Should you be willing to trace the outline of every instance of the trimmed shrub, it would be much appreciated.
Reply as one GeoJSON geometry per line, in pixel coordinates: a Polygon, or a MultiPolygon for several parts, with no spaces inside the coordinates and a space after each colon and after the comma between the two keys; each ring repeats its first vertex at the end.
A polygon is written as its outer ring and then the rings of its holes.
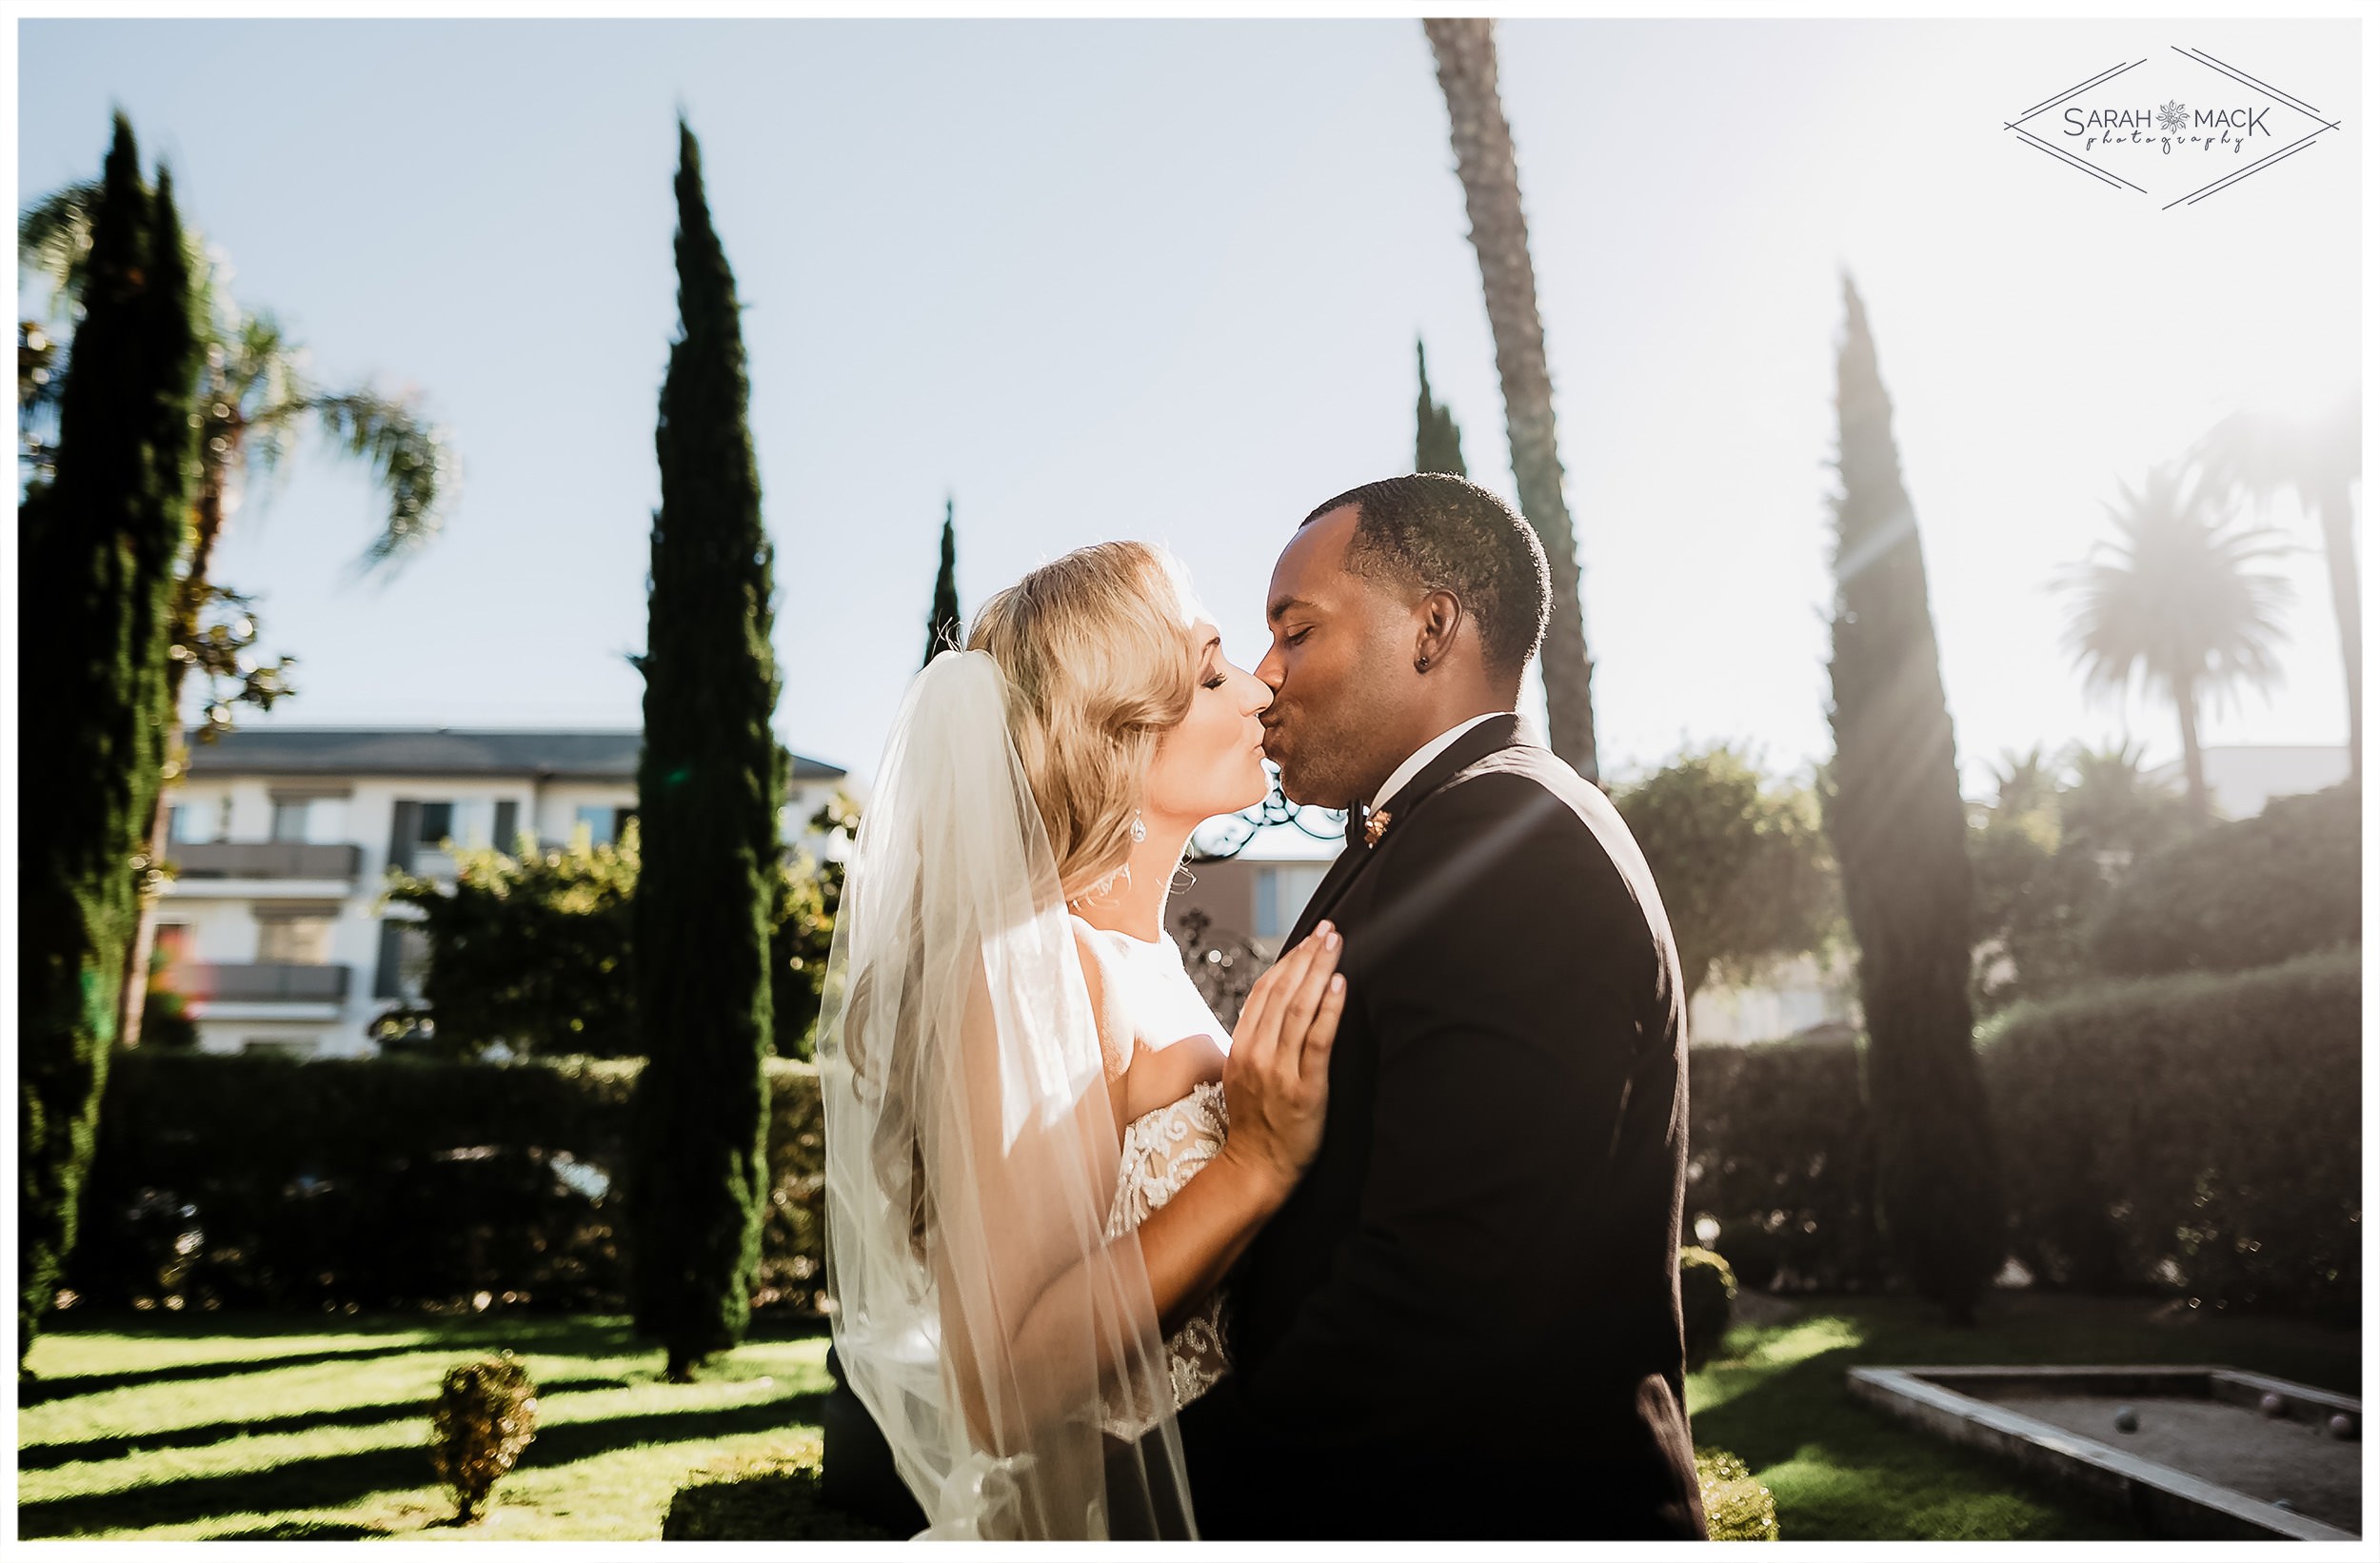
{"type": "Polygon", "coordinates": [[[1711,1540],[1776,1541],[1780,1536],[1774,1496],[1739,1457],[1724,1450],[1696,1450],[1696,1472],[1711,1540]]]}
{"type": "Polygon", "coordinates": [[[537,1416],[536,1391],[524,1367],[508,1353],[454,1367],[445,1375],[440,1394],[431,1406],[431,1461],[440,1480],[452,1490],[457,1499],[457,1524],[475,1524],[494,1485],[512,1470],[521,1453],[534,1440],[537,1416]]]}
{"type": "Polygon", "coordinates": [[[1690,1053],[1687,1211],[1690,1218],[1708,1216],[1721,1224],[1715,1247],[1742,1285],[1758,1290],[1861,1291],[1880,1286],[1884,1272],[1873,1214],[1874,1163],[1855,1039],[1825,1038],[1742,1046],[1696,1046],[1690,1053]]]}
{"type": "Polygon", "coordinates": [[[2255,819],[2214,825],[2142,861],[2128,876],[2088,933],[2091,956],[2099,969],[2116,975],[2246,970],[2284,961],[2305,953],[2361,941],[2360,789],[2345,784],[2319,793],[2275,799],[2255,819]]]}
{"type": "Polygon", "coordinates": [[[2360,1305],[2361,951],[2317,955],[2239,976],[2197,975],[2117,983],[2045,1005],[2018,1005],[1979,1038],[1994,1121],[2007,1148],[2013,1253],[2041,1284],[2090,1291],[2146,1288],[2172,1291],[2219,1308],[2260,1308],[2354,1317],[2360,1305]]]}
{"type": "Polygon", "coordinates": [[[1725,1257],[1705,1248],[1690,1247],[1680,1251],[1679,1267],[1686,1366],[1690,1370],[1699,1369],[1722,1342],[1732,1319],[1737,1281],[1725,1257]]]}
{"type": "MultiPolygon", "coordinates": [[[[290,1061],[268,1057],[155,1053],[146,1047],[122,1056],[112,1069],[81,1247],[64,1283],[81,1301],[107,1307],[496,1307],[622,1312],[626,1294],[618,1216],[628,1103],[642,1066],[636,1059],[559,1058],[500,1064],[387,1059],[290,1061]]],[[[804,1062],[768,1060],[770,1180],[756,1306],[814,1310],[823,1281],[823,1139],[815,1071],[804,1062]]]]}

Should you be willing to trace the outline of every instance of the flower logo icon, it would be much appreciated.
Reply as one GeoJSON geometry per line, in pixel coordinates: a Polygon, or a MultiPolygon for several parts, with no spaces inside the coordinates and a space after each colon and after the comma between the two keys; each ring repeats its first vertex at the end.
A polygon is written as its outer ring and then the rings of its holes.
{"type": "Polygon", "coordinates": [[[2177,100],[2170,100],[2157,110],[2157,116],[2160,127],[2169,133],[2178,132],[2186,128],[2189,122],[2186,107],[2177,100]]]}

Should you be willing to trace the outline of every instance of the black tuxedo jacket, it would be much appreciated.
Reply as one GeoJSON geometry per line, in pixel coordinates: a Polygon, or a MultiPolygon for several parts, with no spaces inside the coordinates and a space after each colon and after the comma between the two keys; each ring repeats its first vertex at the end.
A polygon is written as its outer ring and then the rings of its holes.
{"type": "Polygon", "coordinates": [[[1367,847],[1359,821],[1291,937],[1327,916],[1342,933],[1349,999],[1333,1053],[1326,1131],[1315,1164],[1228,1279],[1234,1373],[1180,1416],[1198,1522],[1207,1537],[1700,1537],[1706,1533],[1686,1413],[1677,1267],[1686,1115],[1683,986],[1667,920],[1644,860],[1610,801],[1505,715],[1467,731],[1388,801],[1378,844],[1367,847]]]}

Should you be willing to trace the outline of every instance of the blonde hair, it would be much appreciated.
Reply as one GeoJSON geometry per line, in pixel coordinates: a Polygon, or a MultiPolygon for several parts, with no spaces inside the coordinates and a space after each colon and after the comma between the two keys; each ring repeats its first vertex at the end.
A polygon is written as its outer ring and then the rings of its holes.
{"type": "Polygon", "coordinates": [[[1071,901],[1113,880],[1129,859],[1132,822],[1142,800],[1150,763],[1162,734],[1186,718],[1197,683],[1197,654],[1188,633],[1198,611],[1182,568],[1168,551],[1140,542],[1111,542],[1083,546],[1032,571],[984,603],[975,619],[966,647],[990,654],[1009,683],[1008,728],[1048,836],[1062,893],[1071,901]]]}

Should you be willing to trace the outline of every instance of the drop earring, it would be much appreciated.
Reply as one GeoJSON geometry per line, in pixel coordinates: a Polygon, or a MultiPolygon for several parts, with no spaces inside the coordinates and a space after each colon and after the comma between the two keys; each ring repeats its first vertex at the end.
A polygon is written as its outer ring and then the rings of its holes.
{"type": "Polygon", "coordinates": [[[1144,841],[1147,835],[1146,828],[1137,809],[1131,828],[1131,839],[1136,844],[1144,841]]]}

